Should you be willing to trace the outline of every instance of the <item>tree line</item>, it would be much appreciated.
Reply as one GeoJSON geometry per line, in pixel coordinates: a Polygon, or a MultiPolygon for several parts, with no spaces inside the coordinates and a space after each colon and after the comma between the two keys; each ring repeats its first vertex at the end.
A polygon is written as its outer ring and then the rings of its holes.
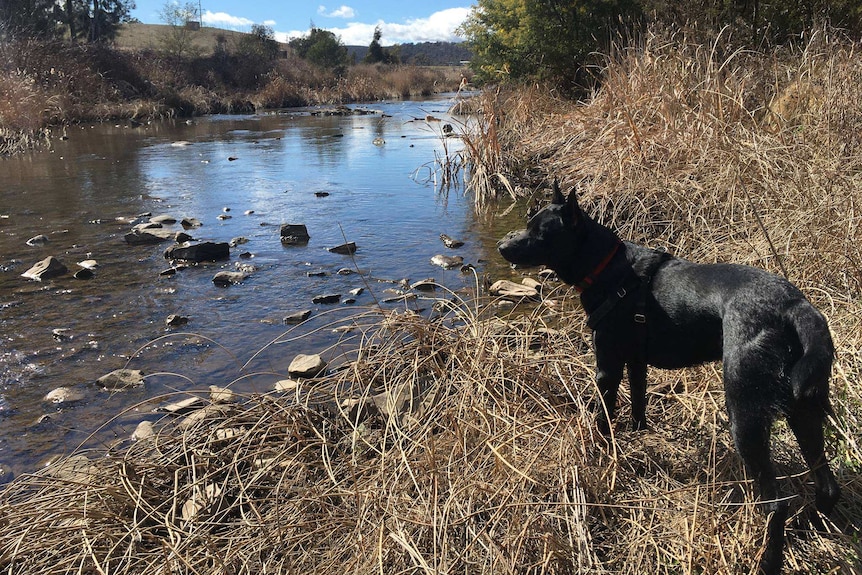
{"type": "Polygon", "coordinates": [[[479,79],[494,81],[505,79],[553,79],[565,85],[580,85],[585,79],[585,66],[596,52],[607,52],[612,43],[624,43],[648,23],[657,22],[669,26],[691,28],[713,34],[722,29],[733,35],[741,46],[760,49],[801,39],[816,26],[829,25],[854,37],[862,35],[862,3],[858,0],[706,0],[699,2],[684,0],[476,0],[469,17],[460,29],[473,53],[473,67],[479,79]]]}
{"type": "Polygon", "coordinates": [[[1,0],[0,5],[0,37],[21,36],[48,39],[67,37],[73,40],[82,40],[97,42],[113,38],[119,25],[130,20],[130,11],[136,7],[132,0],[1,0]]]}

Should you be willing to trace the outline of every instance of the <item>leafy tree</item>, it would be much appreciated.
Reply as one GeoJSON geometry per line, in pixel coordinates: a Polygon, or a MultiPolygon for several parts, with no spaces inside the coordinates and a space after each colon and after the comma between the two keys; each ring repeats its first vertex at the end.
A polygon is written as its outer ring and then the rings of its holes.
{"type": "Polygon", "coordinates": [[[272,69],[273,65],[279,54],[279,44],[275,39],[273,29],[262,24],[254,24],[250,33],[243,36],[237,40],[234,58],[236,71],[234,82],[238,85],[245,87],[258,87],[265,77],[272,69]]]}
{"type": "Polygon", "coordinates": [[[365,63],[384,63],[389,64],[397,62],[397,59],[391,50],[385,48],[379,43],[382,36],[381,28],[378,25],[375,29],[372,41],[369,45],[368,50],[364,59],[365,63]]]}
{"type": "Polygon", "coordinates": [[[0,33],[7,35],[16,35],[41,38],[56,38],[66,33],[71,40],[85,38],[92,42],[113,38],[119,25],[129,20],[130,12],[135,6],[133,0],[0,0],[0,33]]]}
{"type": "Polygon", "coordinates": [[[169,26],[159,40],[163,50],[170,56],[178,59],[188,56],[198,56],[200,51],[193,43],[193,31],[186,25],[192,21],[196,21],[198,17],[198,4],[188,1],[184,4],[179,4],[172,0],[166,0],[160,12],[160,19],[169,26]]]}
{"type": "Polygon", "coordinates": [[[299,56],[321,67],[335,70],[340,73],[348,64],[348,51],[339,38],[334,33],[315,27],[313,23],[308,35],[293,39],[289,43],[299,56]]]}
{"type": "Polygon", "coordinates": [[[53,0],[0,0],[0,33],[3,37],[10,36],[45,37],[53,37],[59,32],[54,12],[56,4],[53,0]]]}
{"type": "Polygon", "coordinates": [[[591,53],[607,45],[611,36],[631,20],[640,18],[641,12],[636,0],[478,0],[461,29],[474,53],[473,68],[483,80],[539,78],[554,78],[562,80],[565,84],[574,85],[580,81],[580,71],[591,53]]]}

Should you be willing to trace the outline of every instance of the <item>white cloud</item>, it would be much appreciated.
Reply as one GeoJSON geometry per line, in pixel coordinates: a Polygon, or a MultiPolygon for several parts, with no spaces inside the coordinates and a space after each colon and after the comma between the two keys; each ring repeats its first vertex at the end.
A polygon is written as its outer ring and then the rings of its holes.
{"type": "MultiPolygon", "coordinates": [[[[429,17],[409,20],[403,23],[393,23],[380,20],[373,23],[349,22],[343,27],[327,27],[326,29],[338,35],[345,45],[368,45],[372,40],[375,28],[379,26],[381,30],[381,44],[388,45],[406,43],[442,41],[451,41],[456,42],[464,39],[455,35],[455,30],[465,21],[471,10],[469,7],[447,9],[433,13],[429,17]]],[[[298,37],[308,32],[305,31],[292,31],[284,34],[285,37],[298,37]]]]}
{"type": "Polygon", "coordinates": [[[326,6],[320,5],[318,9],[318,14],[326,17],[350,19],[355,17],[355,12],[353,8],[343,5],[336,9],[328,12],[326,6]]]}
{"type": "Polygon", "coordinates": [[[214,13],[208,10],[202,15],[202,22],[207,26],[229,29],[246,29],[251,27],[255,22],[246,18],[233,16],[224,12],[218,12],[214,13]]]}
{"type": "MultiPolygon", "coordinates": [[[[220,28],[244,32],[248,32],[256,22],[252,20],[242,17],[233,16],[224,12],[212,12],[208,10],[203,13],[202,23],[210,27],[220,28]]],[[[276,21],[271,19],[263,21],[261,24],[270,28],[274,28],[276,21]]]]}

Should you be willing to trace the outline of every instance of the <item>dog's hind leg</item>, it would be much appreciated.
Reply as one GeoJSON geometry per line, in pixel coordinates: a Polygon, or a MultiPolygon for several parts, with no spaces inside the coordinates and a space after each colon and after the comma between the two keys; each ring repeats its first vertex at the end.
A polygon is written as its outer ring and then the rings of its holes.
{"type": "Polygon", "coordinates": [[[770,441],[771,419],[766,413],[741,408],[730,403],[728,407],[731,421],[731,429],[735,445],[745,465],[747,471],[753,478],[758,488],[762,509],[768,515],[766,544],[760,563],[758,573],[762,575],[776,575],[780,573],[783,559],[785,524],[788,513],[788,503],[778,499],[778,488],[774,469],[770,456],[770,441]]]}
{"type": "Polygon", "coordinates": [[[816,508],[825,515],[829,514],[840,496],[840,489],[834,476],[828,464],[824,449],[823,421],[824,417],[823,409],[819,406],[812,406],[808,408],[801,408],[798,404],[791,414],[787,416],[788,423],[797,438],[802,454],[814,477],[815,486],[816,508]]]}

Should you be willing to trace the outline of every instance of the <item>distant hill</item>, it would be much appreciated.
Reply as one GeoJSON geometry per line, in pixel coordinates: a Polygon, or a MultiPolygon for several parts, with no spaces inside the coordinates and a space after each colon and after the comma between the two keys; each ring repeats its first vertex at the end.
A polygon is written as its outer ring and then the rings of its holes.
{"type": "MultiPolygon", "coordinates": [[[[116,48],[133,50],[160,49],[164,38],[168,35],[170,26],[161,24],[126,23],[120,27],[114,41],[116,48]]],[[[248,34],[247,33],[216,28],[204,27],[188,30],[192,44],[203,55],[211,55],[220,41],[231,43],[248,34]]],[[[287,44],[279,43],[283,51],[287,51],[287,44]]]]}
{"type": "MultiPolygon", "coordinates": [[[[466,43],[440,42],[423,42],[402,44],[386,47],[386,49],[396,52],[401,62],[406,64],[439,66],[444,65],[457,65],[461,62],[468,61],[472,58],[472,53],[467,47],[466,43]]],[[[357,62],[362,62],[367,52],[367,46],[347,46],[350,57],[357,62]]]]}

